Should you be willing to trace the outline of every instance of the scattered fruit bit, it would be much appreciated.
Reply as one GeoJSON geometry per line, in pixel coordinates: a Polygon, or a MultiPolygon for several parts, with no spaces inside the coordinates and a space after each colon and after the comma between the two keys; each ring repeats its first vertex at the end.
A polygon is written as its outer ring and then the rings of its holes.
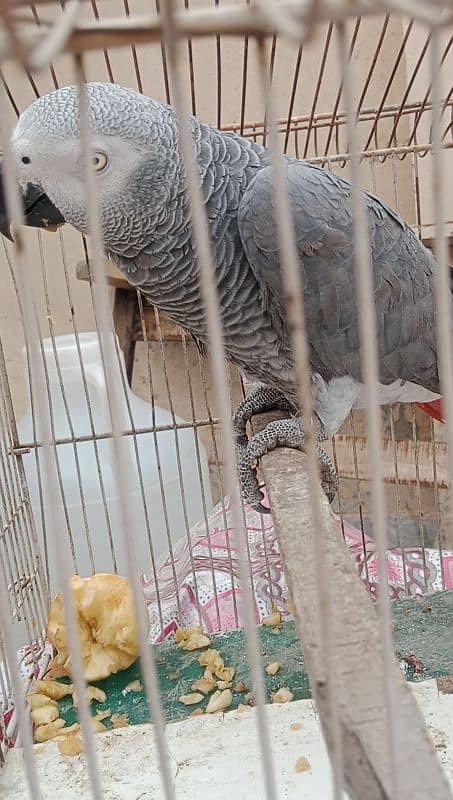
{"type": "Polygon", "coordinates": [[[66,737],[65,737],[58,741],[57,745],[59,750],[63,755],[68,756],[74,756],[83,753],[83,743],[81,737],[79,733],[75,733],[66,737]]]}
{"type": "Polygon", "coordinates": [[[291,702],[294,698],[293,694],[288,687],[282,687],[272,695],[272,703],[282,704],[284,703],[291,702]]]}
{"type": "Polygon", "coordinates": [[[47,706],[53,706],[57,709],[57,705],[56,701],[43,694],[39,693],[29,693],[27,697],[28,702],[32,710],[47,706]]]}
{"type": "Polygon", "coordinates": [[[170,673],[168,677],[171,680],[177,680],[180,678],[181,674],[180,672],[172,672],[174,673],[170,673]]]}
{"type": "Polygon", "coordinates": [[[185,705],[193,705],[198,703],[202,701],[204,696],[199,692],[194,692],[179,697],[179,702],[185,705]]]}
{"type": "Polygon", "coordinates": [[[208,649],[199,656],[198,661],[200,665],[208,668],[211,673],[215,673],[224,667],[224,663],[222,658],[218,650],[212,649],[208,649]]]}
{"type": "Polygon", "coordinates": [[[216,675],[219,680],[224,681],[231,683],[234,677],[235,673],[235,669],[232,667],[226,667],[224,666],[214,671],[216,675]]]}
{"type": "Polygon", "coordinates": [[[37,680],[35,683],[35,688],[38,693],[45,695],[53,700],[59,700],[68,695],[73,694],[74,690],[74,686],[71,684],[66,684],[51,680],[37,680]]]}
{"type": "MultiPolygon", "coordinates": [[[[105,725],[104,725],[102,721],[95,717],[93,717],[92,720],[93,725],[96,733],[101,733],[107,731],[107,729],[105,725]]],[[[114,724],[114,727],[122,727],[120,726],[115,726],[114,724]]]]}
{"type": "Polygon", "coordinates": [[[135,680],[127,685],[122,691],[122,695],[125,696],[130,692],[134,692],[134,693],[143,691],[143,686],[140,680],[135,680]]]}
{"type": "Polygon", "coordinates": [[[55,679],[61,677],[65,677],[69,676],[69,672],[65,667],[58,663],[57,663],[55,659],[51,659],[49,663],[49,668],[48,672],[45,677],[46,680],[51,678],[55,679]]]}
{"type": "Polygon", "coordinates": [[[302,729],[302,725],[299,723],[292,723],[290,727],[290,730],[293,731],[298,731],[302,729]]]}
{"type": "Polygon", "coordinates": [[[112,715],[111,718],[113,728],[123,728],[129,726],[129,718],[126,713],[122,714],[117,713],[112,715]]]}
{"type": "MultiPolygon", "coordinates": [[[[137,628],[135,618],[132,592],[128,581],[120,576],[99,573],[83,579],[76,574],[71,580],[86,679],[90,682],[100,680],[129,667],[137,659],[139,651],[137,628]]],[[[70,673],[71,669],[62,596],[59,594],[54,600],[50,609],[47,634],[49,640],[57,650],[55,663],[70,673]]]]}
{"type": "Polygon", "coordinates": [[[58,708],[54,705],[47,705],[34,709],[31,713],[31,717],[33,722],[37,727],[49,724],[53,722],[59,718],[59,712],[58,708]]]}
{"type": "Polygon", "coordinates": [[[276,626],[271,629],[271,633],[274,635],[279,635],[282,633],[282,629],[281,626],[276,626]]]}
{"type": "Polygon", "coordinates": [[[265,669],[267,674],[270,676],[275,676],[279,671],[283,665],[280,661],[275,661],[268,665],[267,665],[265,669]]]}
{"type": "Polygon", "coordinates": [[[280,611],[275,610],[272,614],[262,619],[262,624],[267,627],[274,627],[278,625],[282,622],[282,616],[280,611]]]}
{"type": "Polygon", "coordinates": [[[38,743],[42,743],[50,740],[54,738],[58,733],[65,725],[65,721],[59,718],[48,724],[37,727],[34,732],[34,741],[38,743]]]}
{"type": "Polygon", "coordinates": [[[206,695],[213,691],[216,686],[216,682],[210,670],[206,669],[204,675],[192,684],[191,689],[195,692],[200,692],[204,695],[206,695]]]}
{"type": "Polygon", "coordinates": [[[65,727],[59,731],[58,735],[54,738],[59,739],[60,739],[66,736],[79,731],[80,727],[79,723],[75,723],[69,727],[65,727]]]}
{"type": "Polygon", "coordinates": [[[252,710],[251,709],[251,706],[248,705],[243,703],[240,703],[237,708],[237,710],[240,714],[241,713],[252,710]]]}
{"type": "Polygon", "coordinates": [[[210,646],[211,642],[210,638],[204,634],[195,634],[179,646],[181,647],[182,650],[188,651],[192,651],[205,648],[210,646]]]}
{"type": "Polygon", "coordinates": [[[213,713],[225,710],[227,708],[230,706],[233,700],[232,694],[230,689],[226,689],[222,691],[217,691],[212,695],[206,708],[206,713],[213,713]]]}
{"type": "Polygon", "coordinates": [[[178,628],[175,633],[175,641],[179,644],[185,641],[190,638],[193,634],[203,633],[203,630],[201,626],[192,626],[188,628],[178,628]]]}
{"type": "Polygon", "coordinates": [[[300,773],[304,772],[309,771],[311,770],[311,766],[309,761],[304,757],[300,757],[297,761],[295,766],[296,772],[300,773]]]}
{"type": "Polygon", "coordinates": [[[198,649],[202,649],[209,646],[211,642],[208,636],[204,633],[202,628],[198,626],[199,627],[192,627],[185,629],[179,629],[176,631],[175,638],[179,646],[184,650],[189,651],[193,651],[198,649]]]}
{"type": "Polygon", "coordinates": [[[97,702],[102,703],[106,701],[107,697],[106,693],[101,689],[97,687],[93,686],[88,686],[87,688],[88,696],[88,700],[97,702]]]}
{"type": "Polygon", "coordinates": [[[212,680],[214,674],[219,679],[218,688],[224,690],[229,689],[235,675],[235,668],[225,666],[223,659],[220,655],[219,651],[213,649],[209,649],[200,655],[198,661],[200,665],[206,667],[205,672],[205,678],[207,677],[208,681],[212,680]]]}
{"type": "Polygon", "coordinates": [[[199,716],[204,715],[204,711],[202,708],[198,708],[191,712],[190,716],[199,716]]]}
{"type": "Polygon", "coordinates": [[[112,713],[110,709],[106,709],[105,711],[98,711],[94,717],[94,719],[99,721],[101,722],[105,719],[109,718],[110,717],[112,713]]]}
{"type": "Polygon", "coordinates": [[[233,691],[236,693],[245,693],[249,691],[248,687],[246,685],[243,681],[239,681],[235,686],[233,691]]]}
{"type": "MultiPolygon", "coordinates": [[[[106,701],[107,697],[105,692],[99,688],[94,686],[89,685],[87,688],[87,699],[88,703],[95,702],[103,703],[106,701]]],[[[78,699],[76,694],[74,691],[74,706],[78,708],[78,699]]]]}

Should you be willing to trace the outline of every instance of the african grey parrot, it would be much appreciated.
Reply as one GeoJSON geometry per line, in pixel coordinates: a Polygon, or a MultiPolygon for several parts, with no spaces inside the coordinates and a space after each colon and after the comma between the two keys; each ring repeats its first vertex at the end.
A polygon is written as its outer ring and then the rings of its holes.
{"type": "MultiPolygon", "coordinates": [[[[260,385],[238,408],[235,419],[241,487],[244,499],[263,511],[256,475],[256,460],[276,446],[303,447],[304,437],[298,410],[295,373],[282,288],[269,152],[261,145],[232,133],[224,133],[192,117],[190,121],[214,255],[227,357],[260,385]],[[246,440],[246,424],[254,414],[275,408],[287,411],[288,418],[272,422],[261,433],[246,440]]],[[[115,84],[88,83],[93,152],[105,248],[109,257],[149,301],[189,332],[202,349],[208,344],[184,170],[178,152],[178,122],[173,108],[115,84]]],[[[335,435],[351,409],[364,406],[354,274],[350,183],[329,171],[288,157],[284,161],[304,288],[314,407],[319,440],[335,435]]],[[[377,316],[381,402],[431,401],[440,395],[435,334],[434,259],[396,212],[376,197],[366,194],[377,316]]],[[[26,221],[36,227],[55,227],[67,221],[84,234],[88,232],[87,202],[79,138],[78,88],[67,86],[37,100],[20,117],[12,139],[16,172],[23,194],[26,221]]],[[[334,479],[329,458],[317,447],[324,466],[325,483],[334,479]]],[[[10,236],[10,226],[0,197],[0,230],[10,236]]]]}

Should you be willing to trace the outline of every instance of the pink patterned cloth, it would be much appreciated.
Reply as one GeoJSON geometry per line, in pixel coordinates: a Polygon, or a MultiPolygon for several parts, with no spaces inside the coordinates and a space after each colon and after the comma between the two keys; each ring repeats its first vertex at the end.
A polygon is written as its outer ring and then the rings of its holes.
{"type": "MultiPolygon", "coordinates": [[[[173,559],[168,558],[158,570],[157,591],[152,569],[144,573],[142,583],[150,617],[150,641],[161,642],[173,634],[177,628],[199,624],[200,618],[206,631],[214,632],[243,627],[244,621],[241,606],[242,593],[237,532],[234,525],[230,497],[216,506],[209,519],[208,536],[204,522],[193,526],[189,544],[185,538],[174,548],[173,559]]],[[[285,618],[291,616],[288,607],[288,591],[283,571],[276,535],[271,516],[262,516],[246,505],[244,514],[252,576],[256,619],[258,623],[271,612],[273,605],[277,606],[285,618]]],[[[444,589],[453,588],[453,553],[421,548],[394,548],[387,551],[387,563],[391,599],[418,594],[427,594],[444,589]]],[[[379,578],[377,553],[374,541],[359,530],[337,518],[338,525],[342,526],[345,542],[356,564],[358,574],[375,596],[379,578]]]]}

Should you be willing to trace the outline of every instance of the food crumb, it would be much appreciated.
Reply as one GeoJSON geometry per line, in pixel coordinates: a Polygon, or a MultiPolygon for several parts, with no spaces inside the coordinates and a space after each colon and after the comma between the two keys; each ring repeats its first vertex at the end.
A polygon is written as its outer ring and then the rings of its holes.
{"type": "Polygon", "coordinates": [[[111,721],[114,729],[121,728],[129,726],[129,718],[126,713],[122,714],[117,713],[111,716],[111,721]]]}
{"type": "Polygon", "coordinates": [[[230,689],[226,689],[222,691],[216,691],[211,697],[206,708],[206,714],[215,713],[221,711],[223,711],[231,705],[233,701],[232,693],[231,693],[230,689]]]}
{"type": "Polygon", "coordinates": [[[294,699],[294,695],[288,687],[282,687],[272,695],[272,703],[280,704],[290,702],[294,699]]]}
{"type": "Polygon", "coordinates": [[[190,705],[196,704],[202,701],[204,697],[200,692],[194,692],[179,697],[179,702],[187,706],[190,705]]]}
{"type": "Polygon", "coordinates": [[[68,756],[73,756],[81,754],[83,751],[83,743],[81,738],[79,734],[75,733],[64,738],[58,741],[57,745],[59,750],[63,755],[68,756]]]}
{"type": "Polygon", "coordinates": [[[279,671],[283,665],[280,661],[276,661],[267,665],[265,669],[266,673],[270,676],[275,676],[279,671]]]}
{"type": "Polygon", "coordinates": [[[274,628],[275,626],[280,624],[282,620],[282,616],[280,611],[276,610],[271,614],[263,618],[262,623],[264,626],[274,628]]]}
{"type": "Polygon", "coordinates": [[[143,686],[140,680],[134,680],[134,681],[128,684],[121,692],[123,696],[125,696],[131,692],[135,692],[134,693],[143,691],[143,686]]]}
{"type": "Polygon", "coordinates": [[[296,772],[300,773],[310,771],[311,769],[311,765],[307,758],[303,757],[300,757],[297,761],[295,767],[296,772]]]}

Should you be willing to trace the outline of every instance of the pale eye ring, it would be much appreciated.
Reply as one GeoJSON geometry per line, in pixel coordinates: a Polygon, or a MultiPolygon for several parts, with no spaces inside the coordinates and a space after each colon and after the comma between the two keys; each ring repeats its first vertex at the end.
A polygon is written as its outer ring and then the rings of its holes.
{"type": "Polygon", "coordinates": [[[101,172],[106,168],[108,161],[106,154],[100,151],[99,151],[94,154],[92,161],[93,167],[96,172],[101,172]]]}

